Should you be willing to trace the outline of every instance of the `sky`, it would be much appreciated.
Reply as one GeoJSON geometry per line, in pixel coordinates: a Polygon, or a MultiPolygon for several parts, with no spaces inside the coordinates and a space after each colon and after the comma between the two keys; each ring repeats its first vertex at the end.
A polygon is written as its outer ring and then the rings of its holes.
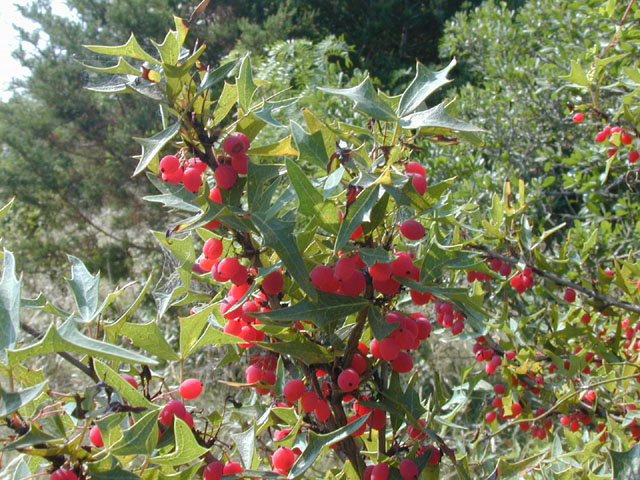
{"type": "MultiPolygon", "coordinates": [[[[31,0],[0,0],[0,100],[5,101],[11,96],[7,89],[12,78],[19,77],[24,77],[28,75],[28,71],[22,68],[18,62],[10,54],[18,47],[18,43],[17,33],[13,27],[14,23],[25,28],[35,28],[35,25],[22,17],[19,13],[15,5],[28,5],[31,0]]],[[[66,6],[64,0],[51,0],[52,9],[54,14],[67,16],[71,16],[71,12],[66,6]]]]}

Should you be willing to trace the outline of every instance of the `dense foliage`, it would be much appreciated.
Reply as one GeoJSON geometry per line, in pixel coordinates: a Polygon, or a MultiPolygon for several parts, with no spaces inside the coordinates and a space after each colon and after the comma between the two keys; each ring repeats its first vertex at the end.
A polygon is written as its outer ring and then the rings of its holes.
{"type": "Polygon", "coordinates": [[[216,69],[205,59],[203,45],[188,42],[190,24],[180,18],[151,56],[132,35],[124,45],[86,47],[117,66],[92,70],[109,76],[108,92],[138,95],[160,108],[161,127],[135,139],[142,147],[134,174],[146,178],[157,192],[144,198],[170,213],[153,237],[172,258],[172,267],[154,293],[158,310],[151,319],[139,307],[154,283],[151,276],[130,305],[117,312],[125,288],[103,298],[98,279],[74,256],[69,284],[76,306],[66,311],[43,298],[23,299],[13,256],[6,250],[0,292],[0,365],[6,377],[0,412],[7,425],[13,477],[19,480],[47,470],[54,480],[79,478],[218,479],[224,474],[252,478],[430,479],[434,478],[629,479],[640,472],[638,413],[640,332],[640,263],[638,259],[639,33],[640,9],[635,1],[581,2],[555,8],[556,2],[540,0],[514,12],[492,2],[454,19],[447,28],[442,51],[459,54],[473,83],[459,88],[457,103],[443,96],[456,61],[434,70],[418,62],[411,81],[394,96],[375,89],[370,77],[359,69],[348,79],[349,47],[332,37],[319,44],[281,40],[253,61],[241,45],[216,69]],[[50,387],[37,360],[56,352],[94,384],[83,388],[83,377],[62,393],[50,387]],[[36,342],[25,341],[20,331],[39,336],[24,316],[34,310],[54,320],[36,342]],[[206,376],[195,378],[194,361],[203,361],[202,352],[213,353],[206,376]],[[463,368],[442,362],[441,350],[462,358],[463,368]],[[187,307],[191,313],[178,318],[177,336],[163,327],[187,307]],[[514,46],[503,58],[491,54],[503,45],[514,46]]]}

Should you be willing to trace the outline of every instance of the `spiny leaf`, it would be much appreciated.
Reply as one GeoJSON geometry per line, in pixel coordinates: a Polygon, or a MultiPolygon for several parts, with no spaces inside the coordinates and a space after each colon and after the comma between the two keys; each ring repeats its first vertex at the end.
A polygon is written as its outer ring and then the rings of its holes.
{"type": "Polygon", "coordinates": [[[13,348],[16,344],[19,327],[20,301],[21,283],[17,278],[15,271],[15,259],[11,252],[4,250],[4,262],[2,279],[0,282],[0,358],[6,359],[5,349],[13,348]]]}
{"type": "Polygon", "coordinates": [[[165,455],[154,457],[150,461],[161,465],[170,466],[183,465],[194,460],[208,452],[209,450],[199,445],[188,425],[178,417],[174,417],[175,450],[165,455]]]}
{"type": "Polygon", "coordinates": [[[446,111],[444,102],[437,106],[405,116],[399,119],[399,123],[402,128],[409,129],[418,129],[443,128],[455,132],[459,131],[470,132],[485,132],[485,130],[476,126],[450,116],[446,111]]]}
{"type": "Polygon", "coordinates": [[[107,55],[119,56],[123,56],[137,59],[150,62],[158,65],[161,63],[143,50],[138,43],[134,35],[132,34],[125,44],[118,46],[108,46],[88,45],[84,45],[84,47],[96,53],[107,55]]]}
{"type": "Polygon", "coordinates": [[[179,131],[181,126],[181,122],[176,122],[165,129],[148,138],[133,137],[134,140],[142,146],[142,153],[138,164],[134,172],[133,176],[135,176],[142,172],[149,164],[160,152],[164,147],[179,131]]]}
{"type": "Polygon", "coordinates": [[[368,75],[360,84],[354,87],[345,89],[339,89],[320,87],[319,90],[329,93],[346,97],[355,102],[354,109],[370,117],[385,121],[396,121],[396,116],[394,112],[380,97],[373,87],[368,75]]]}
{"type": "Polygon", "coordinates": [[[28,388],[20,392],[6,392],[0,388],[0,418],[3,418],[16,411],[39,396],[44,389],[47,383],[47,381],[28,388]]]}
{"type": "Polygon", "coordinates": [[[98,272],[95,276],[91,275],[82,261],[76,257],[69,255],[69,259],[72,264],[71,270],[72,275],[68,282],[74,295],[78,310],[85,323],[92,321],[98,308],[98,290],[100,277],[98,272]]]}
{"type": "Polygon", "coordinates": [[[416,67],[416,75],[412,81],[403,93],[398,106],[397,112],[399,117],[403,117],[417,109],[434,91],[452,81],[446,78],[448,73],[456,64],[456,60],[452,59],[448,66],[441,70],[432,72],[418,61],[416,67]]]}

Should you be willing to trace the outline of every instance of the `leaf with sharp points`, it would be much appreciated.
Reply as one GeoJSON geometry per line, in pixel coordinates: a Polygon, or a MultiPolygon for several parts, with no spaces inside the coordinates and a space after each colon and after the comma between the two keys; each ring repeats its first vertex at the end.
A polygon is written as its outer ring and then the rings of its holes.
{"type": "Polygon", "coordinates": [[[238,94],[236,85],[225,82],[223,89],[215,108],[212,122],[214,126],[219,124],[223,120],[225,119],[236,103],[238,94]]]}
{"type": "Polygon", "coordinates": [[[293,186],[298,196],[299,202],[298,210],[304,215],[308,217],[314,217],[316,214],[315,206],[323,201],[322,196],[314,187],[308,177],[298,165],[292,159],[287,159],[286,162],[287,172],[293,186]]]}
{"type": "Polygon", "coordinates": [[[316,303],[306,298],[292,306],[260,313],[251,314],[251,316],[258,318],[264,323],[287,324],[291,324],[297,321],[312,321],[316,326],[323,327],[342,320],[348,316],[361,310],[370,304],[366,299],[359,297],[352,297],[322,292],[318,292],[318,299],[316,303]]]}
{"type": "Polygon", "coordinates": [[[2,450],[13,450],[28,446],[32,446],[37,444],[55,442],[55,441],[64,440],[65,436],[58,436],[52,435],[39,428],[35,423],[30,423],[28,432],[12,442],[3,447],[2,450]]]}
{"type": "Polygon", "coordinates": [[[192,265],[195,261],[195,253],[193,243],[193,238],[189,235],[182,239],[174,237],[168,240],[165,234],[160,232],[152,232],[159,243],[170,251],[176,258],[181,266],[186,265],[192,265]]]}
{"type": "Polygon", "coordinates": [[[149,164],[160,152],[171,139],[180,131],[181,123],[178,121],[165,129],[148,138],[133,137],[134,140],[139,143],[142,147],[141,157],[135,170],[133,176],[135,176],[142,172],[149,164]]]}
{"type": "Polygon", "coordinates": [[[168,454],[151,458],[151,462],[161,465],[170,466],[183,465],[196,459],[209,450],[199,445],[188,425],[178,417],[174,417],[175,450],[168,454]]]}
{"type": "Polygon", "coordinates": [[[3,418],[16,411],[38,397],[44,389],[48,381],[46,381],[36,385],[25,389],[20,392],[6,392],[0,388],[0,418],[3,418]]]}
{"type": "Polygon", "coordinates": [[[95,462],[87,463],[89,471],[89,477],[93,480],[139,480],[142,478],[130,471],[123,469],[114,459],[114,463],[108,466],[98,465],[98,463],[102,464],[104,462],[95,462]]]}
{"type": "Polygon", "coordinates": [[[255,449],[255,442],[256,438],[255,425],[252,425],[250,428],[242,432],[232,433],[231,435],[243,465],[245,469],[249,469],[252,467],[255,449]]]}
{"type": "Polygon", "coordinates": [[[277,112],[282,109],[295,104],[301,97],[295,97],[277,101],[266,101],[263,106],[253,111],[255,115],[266,123],[273,126],[280,127],[286,126],[273,117],[273,113],[277,112]]]}
{"type": "Polygon", "coordinates": [[[386,320],[378,309],[374,307],[370,307],[368,314],[368,324],[377,340],[381,340],[385,338],[399,326],[396,322],[387,322],[386,320]]]}
{"type": "Polygon", "coordinates": [[[293,224],[284,222],[275,218],[271,218],[267,219],[262,213],[256,212],[251,215],[251,219],[259,232],[263,235],[265,245],[273,249],[277,254],[284,264],[286,268],[298,285],[309,297],[313,299],[317,298],[317,293],[310,281],[308,272],[301,254],[293,235],[293,224]]]}
{"type": "Polygon", "coordinates": [[[571,60],[571,69],[569,75],[562,75],[558,76],[558,78],[575,84],[584,87],[589,87],[590,83],[580,63],[576,60],[571,60]]]}
{"type": "Polygon", "coordinates": [[[154,365],[158,363],[145,355],[129,351],[121,347],[87,337],[79,332],[75,319],[71,318],[57,329],[52,324],[44,336],[38,342],[22,348],[8,351],[8,360],[10,365],[15,365],[33,356],[51,353],[64,352],[76,352],[102,358],[149,365],[154,365]]]}
{"type": "Polygon", "coordinates": [[[98,73],[109,74],[115,74],[134,75],[138,76],[141,74],[141,70],[135,67],[130,64],[122,57],[120,57],[117,64],[113,66],[109,67],[97,67],[84,64],[81,63],[82,66],[87,69],[98,73]]]}
{"type": "Polygon", "coordinates": [[[161,180],[151,172],[147,172],[147,179],[163,194],[143,197],[143,200],[153,202],[161,203],[167,207],[174,209],[191,213],[201,213],[202,207],[195,202],[196,196],[192,193],[187,191],[182,184],[178,185],[173,185],[161,180]]]}
{"type": "Polygon", "coordinates": [[[389,263],[396,258],[387,250],[380,246],[374,248],[360,248],[358,251],[360,258],[364,261],[367,266],[371,266],[376,263],[389,263]]]}
{"type": "Polygon", "coordinates": [[[399,119],[399,123],[402,128],[409,129],[418,129],[441,128],[455,132],[459,131],[470,132],[485,132],[485,130],[476,126],[453,117],[446,112],[444,102],[432,108],[407,115],[399,119]]]}
{"type": "Polygon", "coordinates": [[[206,72],[202,80],[202,82],[197,92],[199,94],[210,88],[225,79],[236,67],[239,61],[230,61],[220,66],[213,71],[206,72]]]}
{"type": "Polygon", "coordinates": [[[122,431],[122,437],[111,446],[111,454],[118,456],[141,455],[149,455],[153,452],[158,440],[158,417],[159,411],[155,410],[148,413],[139,419],[130,427],[122,431]]]}
{"type": "Polygon", "coordinates": [[[179,317],[180,327],[180,355],[181,359],[185,359],[193,346],[201,336],[205,327],[208,323],[209,316],[212,314],[215,304],[212,304],[187,317],[179,317]]]}
{"type": "Polygon", "coordinates": [[[640,444],[637,444],[629,450],[625,452],[620,452],[609,450],[612,462],[613,470],[613,480],[629,480],[637,477],[640,472],[640,444]]]}
{"type": "Polygon", "coordinates": [[[246,341],[233,335],[228,334],[211,324],[209,324],[202,335],[187,353],[187,356],[191,355],[199,348],[209,345],[219,346],[224,345],[233,345],[241,343],[246,343],[246,341]]]}
{"type": "Polygon", "coordinates": [[[355,102],[354,110],[379,120],[388,121],[396,121],[396,116],[393,110],[383,101],[375,90],[368,75],[360,84],[354,87],[343,89],[339,89],[320,87],[319,90],[333,94],[343,96],[355,102]]]}
{"type": "Polygon", "coordinates": [[[107,55],[128,57],[150,62],[158,65],[161,63],[141,48],[134,35],[132,34],[125,44],[118,46],[108,46],[88,45],[84,45],[84,47],[96,53],[107,55]]]}
{"type": "Polygon", "coordinates": [[[151,42],[159,53],[163,64],[176,65],[179,57],[181,46],[178,41],[177,31],[168,31],[162,43],[158,43],[152,40],[151,42]]]}
{"type": "Polygon", "coordinates": [[[258,86],[253,82],[251,61],[249,55],[247,55],[243,58],[238,75],[236,78],[237,94],[238,105],[245,111],[249,110],[251,100],[258,86]]]}
{"type": "MultiPolygon", "coordinates": [[[[500,474],[499,478],[506,480],[510,478],[516,479],[520,479],[525,472],[538,465],[548,453],[548,450],[539,453],[515,463],[508,463],[502,459],[499,460],[497,468],[500,474]]],[[[620,477],[627,479],[632,477],[620,477]]]]}
{"type": "Polygon", "coordinates": [[[428,69],[418,61],[416,67],[416,75],[412,81],[403,93],[398,106],[397,112],[399,117],[403,117],[417,109],[434,91],[452,81],[447,79],[447,75],[452,68],[457,64],[454,58],[448,66],[441,70],[433,72],[428,69]]]}
{"type": "Polygon", "coordinates": [[[299,153],[299,159],[309,162],[318,166],[324,170],[328,161],[330,156],[326,150],[322,135],[319,131],[312,134],[306,133],[302,127],[292,120],[290,124],[292,135],[299,153]]]}
{"type": "Polygon", "coordinates": [[[293,136],[289,135],[281,139],[277,143],[257,147],[253,147],[246,153],[262,156],[289,156],[287,155],[296,156],[300,154],[297,149],[293,147],[291,141],[293,136]]]}
{"type": "Polygon", "coordinates": [[[69,255],[69,259],[72,264],[71,270],[72,274],[71,279],[67,280],[73,293],[78,310],[82,318],[85,322],[89,322],[95,317],[98,307],[99,280],[100,276],[98,272],[95,276],[91,275],[82,261],[76,257],[69,255]]]}
{"type": "Polygon", "coordinates": [[[324,447],[327,447],[346,438],[356,431],[369,420],[369,413],[348,424],[330,433],[324,434],[317,434],[312,431],[308,431],[308,442],[306,447],[303,452],[294,464],[289,472],[288,478],[293,479],[299,477],[313,465],[324,447]]]}
{"type": "Polygon", "coordinates": [[[29,308],[40,309],[44,311],[65,319],[69,318],[72,314],[63,310],[50,303],[41,292],[38,297],[34,299],[21,299],[21,308],[29,308]]]}
{"type": "Polygon", "coordinates": [[[5,349],[13,348],[16,344],[19,328],[19,323],[21,286],[21,282],[17,279],[15,271],[15,259],[11,252],[4,250],[4,262],[2,278],[0,282],[0,358],[6,359],[5,349]]]}
{"type": "Polygon", "coordinates": [[[139,391],[135,388],[117,372],[104,363],[99,360],[94,359],[94,366],[97,376],[108,385],[112,386],[125,401],[130,405],[134,407],[142,407],[154,409],[158,407],[151,402],[139,391]]]}
{"type": "Polygon", "coordinates": [[[299,360],[308,365],[313,364],[331,362],[335,356],[333,352],[329,352],[326,348],[321,346],[301,335],[297,335],[293,339],[289,339],[285,342],[270,343],[266,342],[254,342],[258,345],[267,350],[280,354],[290,356],[299,360]]]}
{"type": "Polygon", "coordinates": [[[350,237],[356,229],[359,226],[364,222],[369,220],[369,215],[377,200],[378,201],[379,185],[367,188],[360,192],[355,201],[350,207],[347,215],[340,227],[334,247],[335,252],[341,249],[348,241],[350,237]]]}
{"type": "Polygon", "coordinates": [[[280,167],[276,165],[266,165],[250,163],[248,167],[247,184],[247,199],[250,211],[263,211],[268,210],[271,198],[266,198],[267,186],[273,179],[279,178],[280,174],[280,167]]]}
{"type": "Polygon", "coordinates": [[[157,325],[157,321],[155,320],[142,324],[125,322],[118,331],[119,335],[129,338],[134,345],[145,350],[161,359],[172,361],[179,360],[179,355],[174,352],[157,325]]]}

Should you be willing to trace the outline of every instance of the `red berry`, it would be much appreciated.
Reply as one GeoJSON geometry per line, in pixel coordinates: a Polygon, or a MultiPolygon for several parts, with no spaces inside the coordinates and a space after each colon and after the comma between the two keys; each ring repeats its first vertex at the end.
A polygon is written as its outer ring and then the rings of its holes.
{"type": "MultiPolygon", "coordinates": [[[[218,275],[226,281],[232,279],[240,270],[241,266],[237,258],[233,257],[228,257],[223,259],[217,264],[216,269],[218,275]]],[[[234,282],[234,284],[240,284],[235,282],[234,282]]],[[[245,283],[244,281],[239,283],[245,283]]]]}
{"type": "MultiPolygon", "coordinates": [[[[250,365],[245,371],[245,379],[247,383],[252,384],[260,382],[264,378],[264,374],[263,370],[259,367],[255,365],[250,365]]],[[[241,327],[244,328],[246,327],[241,327]]]]}
{"type": "Polygon", "coordinates": [[[92,444],[97,447],[103,447],[104,445],[103,439],[99,427],[95,424],[90,430],[89,434],[89,438],[92,444]]]}
{"type": "Polygon", "coordinates": [[[407,220],[400,225],[400,231],[404,237],[410,240],[418,240],[424,237],[426,232],[424,226],[415,220],[407,220]]]}
{"type": "Polygon", "coordinates": [[[628,145],[632,143],[633,139],[633,137],[629,134],[625,132],[621,134],[620,139],[621,143],[625,145],[628,145]]]}
{"type": "Polygon", "coordinates": [[[305,412],[310,413],[314,411],[319,399],[318,395],[314,391],[310,390],[304,393],[301,397],[301,402],[302,408],[305,412]]]}
{"type": "Polygon", "coordinates": [[[494,392],[498,395],[504,395],[505,391],[506,391],[504,385],[500,384],[496,384],[493,388],[494,392]]]}
{"type": "Polygon", "coordinates": [[[414,480],[418,478],[419,471],[417,465],[413,460],[409,459],[403,459],[399,466],[399,470],[401,475],[404,480],[414,480]]]}
{"type": "Polygon", "coordinates": [[[640,152],[636,150],[632,150],[634,151],[630,151],[628,155],[628,162],[631,163],[635,163],[640,157],[640,152]]]}
{"type": "Polygon", "coordinates": [[[303,381],[298,379],[293,379],[286,383],[283,389],[283,394],[288,403],[294,403],[298,401],[303,394],[305,390],[305,386],[303,381]]]}
{"type": "Polygon", "coordinates": [[[276,295],[282,291],[284,284],[283,275],[279,270],[275,270],[277,271],[272,272],[265,277],[262,282],[262,288],[265,293],[269,295],[276,295]]]}
{"type": "Polygon", "coordinates": [[[184,173],[182,169],[178,167],[178,169],[171,173],[162,173],[161,177],[165,181],[171,184],[176,185],[182,182],[183,177],[184,173]]]}
{"type": "Polygon", "coordinates": [[[354,370],[349,368],[342,371],[339,375],[337,381],[338,385],[343,391],[348,392],[353,391],[358,388],[360,380],[359,374],[354,370]]]}
{"type": "Polygon", "coordinates": [[[193,193],[197,192],[202,184],[202,180],[201,173],[198,169],[194,168],[187,168],[184,172],[182,177],[182,181],[186,190],[193,193]]]}
{"type": "Polygon", "coordinates": [[[193,378],[189,378],[182,382],[179,387],[178,391],[181,397],[185,399],[194,399],[198,397],[202,392],[203,386],[200,380],[193,378]]]}
{"type": "MultiPolygon", "coordinates": [[[[426,434],[419,428],[414,426],[415,425],[409,425],[407,428],[407,433],[411,439],[421,440],[425,438],[426,438],[426,434]]],[[[426,425],[426,421],[422,419],[418,419],[418,424],[424,429],[426,425]]]]}
{"type": "Polygon", "coordinates": [[[440,462],[441,457],[441,453],[439,449],[432,445],[427,446],[422,448],[422,452],[419,451],[420,455],[424,455],[429,454],[429,459],[427,463],[429,465],[435,465],[440,462]]]}
{"type": "Polygon", "coordinates": [[[292,466],[295,461],[295,456],[292,450],[288,448],[284,447],[279,447],[273,454],[271,459],[273,467],[281,470],[288,471],[292,466]]]}
{"type": "Polygon", "coordinates": [[[370,420],[371,428],[378,430],[382,429],[386,424],[386,411],[381,409],[374,408],[371,415],[370,420]]]}
{"type": "Polygon", "coordinates": [[[159,415],[158,419],[163,425],[170,426],[173,422],[173,417],[176,416],[180,418],[183,418],[187,412],[182,402],[176,400],[172,400],[164,406],[159,415]]]}
{"type": "Polygon", "coordinates": [[[366,358],[362,354],[356,353],[353,357],[350,367],[354,370],[359,374],[363,374],[367,369],[368,366],[366,358]]]}
{"type": "Polygon", "coordinates": [[[349,280],[353,275],[356,269],[356,258],[354,257],[342,256],[336,263],[334,268],[335,276],[340,282],[344,282],[349,280]]]}
{"type": "Polygon", "coordinates": [[[412,176],[411,181],[414,188],[420,195],[424,195],[427,189],[428,185],[427,181],[425,177],[426,176],[418,175],[417,174],[412,176]]]}
{"type": "Polygon", "coordinates": [[[242,155],[233,156],[231,161],[231,165],[234,170],[239,174],[244,175],[248,173],[248,169],[249,159],[248,155],[244,154],[240,154],[242,155]]]}
{"type": "Polygon", "coordinates": [[[77,475],[71,470],[64,468],[59,468],[50,475],[50,480],[78,480],[77,475]]]}
{"type": "Polygon", "coordinates": [[[381,281],[385,281],[389,279],[393,272],[393,268],[391,263],[375,263],[367,269],[371,277],[375,280],[381,281]]]}
{"type": "Polygon", "coordinates": [[[571,303],[575,301],[576,297],[576,293],[574,289],[572,288],[567,288],[564,293],[564,298],[567,302],[571,303]]]}
{"type": "Polygon", "coordinates": [[[120,376],[124,379],[132,386],[137,389],[138,388],[138,384],[136,380],[133,376],[130,375],[125,373],[121,373],[120,376]]]}
{"type": "Polygon", "coordinates": [[[410,372],[413,368],[413,362],[412,358],[408,353],[404,352],[399,352],[396,359],[392,363],[392,367],[396,372],[401,373],[406,373],[410,372]]]}
{"type": "Polygon", "coordinates": [[[234,132],[226,137],[223,142],[222,146],[224,150],[228,155],[235,156],[243,154],[248,150],[250,145],[250,141],[248,137],[244,133],[240,132],[234,132]]]}
{"type": "Polygon", "coordinates": [[[574,114],[573,118],[573,122],[576,123],[581,123],[584,119],[584,114],[580,112],[578,112],[574,114]]]}
{"type": "Polygon", "coordinates": [[[496,420],[497,416],[497,415],[496,411],[492,411],[494,410],[490,411],[485,414],[485,420],[487,423],[491,423],[496,420]]]}
{"type": "Polygon", "coordinates": [[[405,166],[405,171],[409,174],[415,174],[420,175],[424,177],[426,177],[426,172],[423,166],[419,163],[414,161],[409,161],[405,166]]]}
{"type": "Polygon", "coordinates": [[[320,422],[324,422],[328,420],[331,414],[330,410],[329,405],[325,400],[320,399],[317,404],[314,412],[317,418],[320,422]]]}
{"type": "Polygon", "coordinates": [[[160,171],[163,173],[169,174],[173,173],[180,168],[180,162],[178,158],[172,155],[167,155],[160,160],[159,165],[160,171]]]}
{"type": "Polygon", "coordinates": [[[242,467],[239,463],[235,462],[229,462],[224,466],[223,471],[223,475],[230,475],[239,474],[243,472],[243,468],[242,467]]]}
{"type": "Polygon", "coordinates": [[[312,283],[315,287],[323,291],[329,291],[332,287],[332,285],[336,279],[335,279],[333,271],[331,267],[324,265],[316,265],[312,270],[309,275],[312,283]]]}
{"type": "Polygon", "coordinates": [[[346,281],[341,283],[337,293],[343,295],[354,297],[358,296],[363,293],[366,288],[366,278],[362,272],[357,269],[350,278],[346,281]]]}
{"type": "Polygon", "coordinates": [[[608,133],[605,132],[605,131],[601,131],[597,133],[595,137],[595,141],[599,143],[603,143],[608,137],[608,133]]]}
{"type": "Polygon", "coordinates": [[[221,240],[215,237],[207,240],[204,244],[202,250],[203,254],[209,259],[217,260],[222,253],[223,249],[223,244],[221,240]]]}
{"type": "Polygon", "coordinates": [[[381,356],[385,361],[391,362],[395,360],[399,355],[401,350],[395,338],[387,337],[379,342],[378,348],[381,356]]]}
{"type": "Polygon", "coordinates": [[[216,182],[219,188],[224,189],[229,189],[233,187],[236,183],[237,179],[237,172],[229,165],[224,164],[219,166],[214,170],[214,175],[216,182]]]}
{"type": "Polygon", "coordinates": [[[389,475],[389,465],[385,463],[381,463],[373,467],[371,474],[371,480],[387,480],[389,475]]]}
{"type": "Polygon", "coordinates": [[[220,480],[223,475],[224,465],[222,462],[217,461],[208,464],[205,468],[202,475],[203,480],[220,480]]]}

